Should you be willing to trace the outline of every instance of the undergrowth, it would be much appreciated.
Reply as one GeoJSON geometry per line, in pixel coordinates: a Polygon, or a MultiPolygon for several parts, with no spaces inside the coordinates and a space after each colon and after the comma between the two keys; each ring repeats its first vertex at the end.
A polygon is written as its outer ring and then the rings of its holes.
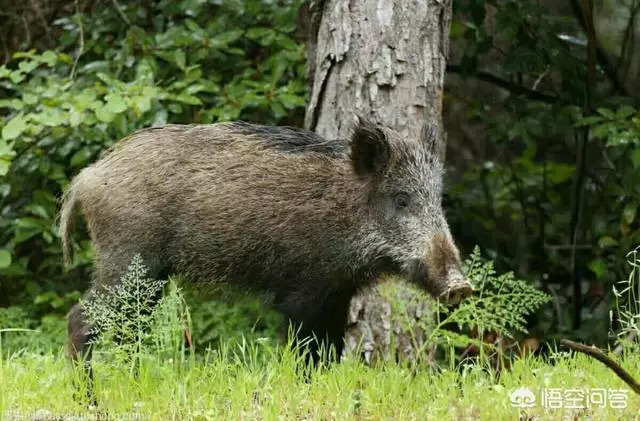
{"type": "MultiPolygon", "coordinates": [[[[85,405],[72,399],[74,377],[62,355],[26,354],[5,359],[0,367],[0,418],[9,421],[28,419],[96,419],[192,420],[245,419],[303,419],[307,420],[350,419],[376,420],[381,419],[409,420],[422,419],[454,420],[469,419],[494,420],[534,419],[591,419],[595,420],[634,419],[640,409],[640,397],[627,393],[626,408],[548,409],[542,408],[541,395],[545,389],[572,390],[629,390],[612,372],[599,363],[581,355],[553,353],[553,365],[535,356],[516,360],[510,370],[497,375],[479,364],[437,371],[416,370],[401,364],[384,361],[372,368],[355,359],[304,371],[305,364],[298,353],[286,347],[274,347],[259,341],[231,347],[226,346],[182,362],[144,353],[137,374],[131,375],[128,365],[118,363],[104,355],[95,361],[97,408],[88,410],[85,405]],[[538,400],[533,408],[515,408],[509,396],[520,387],[532,391],[538,400]]],[[[636,377],[640,376],[640,362],[637,357],[623,360],[622,365],[636,377]]]]}
{"type": "Polygon", "coordinates": [[[476,328],[479,332],[492,331],[506,337],[511,337],[516,333],[526,333],[526,317],[550,300],[549,296],[522,280],[516,279],[513,273],[509,272],[498,275],[494,269],[492,261],[482,260],[480,250],[477,246],[464,264],[466,272],[476,294],[463,302],[459,307],[452,309],[439,305],[438,314],[444,315],[439,320],[432,333],[430,340],[439,343],[450,343],[461,346],[468,345],[472,338],[442,328],[447,325],[454,324],[461,328],[476,328]]]}
{"type": "Polygon", "coordinates": [[[392,302],[392,313],[396,331],[410,338],[412,347],[417,350],[414,360],[418,362],[430,361],[430,350],[437,348],[444,352],[442,359],[452,366],[456,364],[460,353],[455,350],[472,345],[483,351],[489,348],[500,351],[498,344],[483,343],[481,339],[486,331],[510,340],[527,333],[527,318],[552,298],[523,280],[517,279],[512,272],[497,274],[491,261],[485,260],[477,246],[463,264],[465,272],[475,291],[473,296],[466,299],[458,307],[448,307],[431,298],[425,293],[417,292],[410,294],[403,294],[403,288],[383,288],[382,294],[392,302]]]}
{"type": "Polygon", "coordinates": [[[620,326],[615,333],[622,349],[628,352],[636,353],[640,352],[640,246],[631,251],[627,256],[627,261],[631,268],[628,278],[618,283],[618,288],[613,286],[616,306],[617,320],[620,326]]]}
{"type": "MultiPolygon", "coordinates": [[[[550,359],[528,355],[514,361],[509,370],[498,372],[481,357],[473,363],[450,359],[449,364],[434,371],[421,364],[398,364],[385,360],[371,368],[355,357],[336,364],[310,365],[291,339],[284,345],[267,340],[220,342],[218,347],[195,351],[188,337],[193,328],[191,315],[182,290],[175,281],[150,281],[142,261],[137,255],[119,286],[109,287],[83,302],[84,307],[96,327],[103,333],[96,347],[94,361],[97,408],[87,409],[86,402],[73,400],[73,383],[77,376],[64,359],[62,351],[35,352],[27,346],[19,352],[3,353],[1,339],[14,334],[39,336],[39,332],[15,332],[6,327],[0,338],[0,414],[2,420],[37,419],[220,419],[523,419],[632,419],[640,413],[640,397],[628,394],[626,386],[603,365],[584,356],[549,350],[550,359]],[[625,407],[544,408],[541,399],[546,390],[580,390],[586,392],[603,389],[624,394],[625,407]],[[537,401],[529,408],[515,407],[512,394],[518,390],[529,390],[537,401]]],[[[549,298],[510,274],[496,275],[491,263],[482,260],[477,249],[466,262],[467,272],[478,294],[452,311],[440,308],[441,316],[432,326],[427,342],[451,347],[473,341],[464,328],[476,327],[493,330],[505,335],[525,331],[527,316],[549,298]],[[450,324],[460,327],[455,333],[450,324]]],[[[626,353],[621,365],[635,376],[640,378],[640,359],[637,354],[626,353]]],[[[637,266],[633,267],[630,283],[635,282],[637,266]]],[[[630,293],[622,289],[619,296],[630,293]]]]}

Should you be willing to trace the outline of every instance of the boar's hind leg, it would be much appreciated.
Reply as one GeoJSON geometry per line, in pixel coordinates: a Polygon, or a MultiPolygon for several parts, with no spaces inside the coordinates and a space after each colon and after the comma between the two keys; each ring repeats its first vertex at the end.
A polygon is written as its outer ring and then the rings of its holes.
{"type": "MultiPolygon", "coordinates": [[[[67,316],[68,330],[67,356],[76,365],[82,365],[82,379],[88,399],[89,405],[95,405],[93,374],[91,362],[92,352],[92,343],[99,334],[92,328],[91,324],[80,303],[77,303],[70,311],[67,316]]],[[[95,259],[96,272],[93,285],[85,294],[84,300],[95,299],[94,291],[109,292],[102,286],[116,284],[126,272],[132,257],[135,253],[125,250],[110,253],[103,250],[95,259]]],[[[154,278],[169,272],[163,271],[160,258],[148,258],[143,260],[143,264],[148,265],[147,277],[154,278]]],[[[155,299],[159,301],[160,293],[155,299]]],[[[75,388],[80,390],[78,383],[75,388]]],[[[124,337],[117,340],[124,341],[124,337]]]]}
{"type": "MultiPolygon", "coordinates": [[[[89,405],[96,405],[93,387],[93,373],[91,365],[91,342],[93,334],[90,332],[91,328],[80,304],[77,304],[72,307],[67,317],[68,321],[68,335],[67,354],[74,365],[82,364],[81,380],[84,385],[89,405]]],[[[78,388],[78,383],[75,388],[78,388]]]]}

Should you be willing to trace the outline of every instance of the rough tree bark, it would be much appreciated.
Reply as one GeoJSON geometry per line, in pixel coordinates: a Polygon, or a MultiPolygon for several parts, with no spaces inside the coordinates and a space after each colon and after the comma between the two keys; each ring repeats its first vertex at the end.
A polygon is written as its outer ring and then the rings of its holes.
{"type": "MultiPolygon", "coordinates": [[[[312,88],[305,119],[305,127],[329,139],[348,138],[356,114],[368,117],[393,128],[406,136],[417,139],[423,122],[429,120],[441,124],[444,79],[449,43],[448,39],[451,16],[451,0],[325,0],[310,2],[303,16],[308,28],[307,39],[308,73],[312,88]]],[[[411,334],[405,333],[392,316],[393,306],[375,288],[362,293],[352,300],[346,335],[346,352],[361,344],[365,360],[370,361],[380,358],[411,358],[425,335],[418,327],[411,334]]],[[[424,303],[417,303],[408,308],[409,316],[417,320],[432,314],[424,311],[424,303]]],[[[416,294],[403,286],[394,294],[406,303],[416,294]]],[[[444,159],[445,142],[443,137],[439,150],[444,159]]]]}

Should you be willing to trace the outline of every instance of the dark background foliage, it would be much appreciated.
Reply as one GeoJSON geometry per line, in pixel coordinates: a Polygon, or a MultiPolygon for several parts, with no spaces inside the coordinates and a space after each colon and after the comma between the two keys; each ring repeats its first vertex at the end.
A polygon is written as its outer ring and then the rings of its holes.
{"type": "Polygon", "coordinates": [[[500,269],[513,269],[554,295],[554,302],[537,321],[544,335],[572,336],[602,344],[607,338],[612,284],[626,277],[625,254],[640,243],[637,214],[640,168],[640,120],[638,112],[638,48],[628,50],[639,34],[637,18],[640,2],[581,2],[487,1],[467,0],[454,2],[457,18],[452,25],[453,51],[449,66],[448,129],[454,136],[449,145],[453,182],[449,190],[450,217],[466,247],[478,244],[495,259],[500,269]]]}
{"type": "MultiPolygon", "coordinates": [[[[451,56],[448,68],[445,121],[449,135],[446,207],[455,236],[466,253],[477,243],[501,271],[512,270],[555,297],[531,322],[535,333],[546,339],[567,335],[604,344],[608,337],[612,286],[626,276],[625,254],[640,243],[638,215],[640,180],[639,48],[639,0],[554,3],[525,0],[455,0],[451,56]]],[[[55,222],[58,199],[72,176],[118,139],[141,127],[164,123],[203,123],[239,119],[271,124],[302,125],[307,90],[303,39],[296,23],[300,3],[292,0],[232,0],[130,1],[34,0],[17,3],[0,0],[0,44],[4,66],[0,67],[0,305],[0,323],[9,325],[22,318],[32,327],[61,318],[90,279],[91,246],[81,229],[75,239],[72,270],[63,270],[58,234],[55,222]]],[[[227,307],[229,314],[209,314],[211,320],[241,319],[246,313],[264,318],[257,302],[249,301],[244,307],[227,307]]],[[[203,316],[202,328],[212,340],[231,334],[209,325],[203,316]]]]}

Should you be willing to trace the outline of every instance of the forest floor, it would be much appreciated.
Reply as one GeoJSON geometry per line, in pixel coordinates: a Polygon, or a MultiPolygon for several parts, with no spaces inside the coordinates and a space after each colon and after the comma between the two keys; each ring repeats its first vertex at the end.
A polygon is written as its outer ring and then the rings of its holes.
{"type": "MultiPolygon", "coordinates": [[[[0,362],[0,420],[131,419],[149,420],[286,419],[306,420],[347,419],[375,420],[379,419],[492,420],[539,420],[576,419],[595,420],[640,419],[640,396],[636,395],[607,367],[583,355],[555,352],[545,359],[531,356],[516,360],[509,369],[498,373],[486,364],[457,364],[436,370],[411,368],[406,365],[381,363],[372,368],[355,359],[311,369],[302,363],[298,354],[285,347],[262,344],[258,342],[191,357],[170,358],[142,353],[138,370],[107,352],[97,352],[95,360],[95,388],[98,406],[87,409],[86,403],[74,401],[74,380],[78,373],[65,359],[62,352],[41,355],[25,351],[6,356],[0,362]]],[[[635,377],[640,379],[640,354],[623,356],[621,365],[635,377]]]]}

